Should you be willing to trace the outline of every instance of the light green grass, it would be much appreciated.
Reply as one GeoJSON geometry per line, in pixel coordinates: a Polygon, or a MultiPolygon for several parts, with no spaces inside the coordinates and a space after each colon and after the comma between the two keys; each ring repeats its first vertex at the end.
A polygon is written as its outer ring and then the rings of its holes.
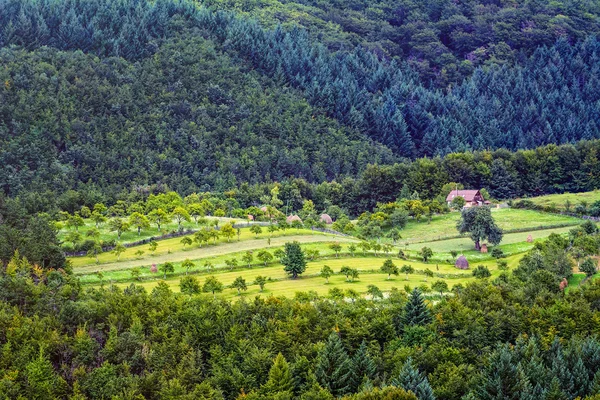
{"type": "MultiPolygon", "coordinates": [[[[443,261],[450,259],[451,257],[450,251],[453,250],[465,255],[469,261],[483,260],[490,259],[493,246],[488,247],[489,252],[487,254],[479,252],[475,250],[473,241],[467,237],[451,239],[422,243],[409,244],[408,247],[402,245],[402,250],[407,250],[407,255],[411,257],[417,257],[421,248],[426,246],[431,248],[435,252],[432,260],[443,261]]],[[[533,247],[534,243],[527,243],[527,237],[531,234],[533,241],[543,240],[553,233],[560,234],[565,234],[573,227],[564,227],[562,228],[557,228],[505,234],[501,243],[499,246],[503,251],[507,255],[522,253],[527,251],[533,247]]]]}
{"type": "MultiPolygon", "coordinates": [[[[539,212],[530,210],[526,210],[505,208],[506,209],[492,209],[492,214],[498,226],[504,230],[526,229],[533,230],[561,225],[576,225],[582,222],[578,219],[573,217],[539,212]]],[[[454,237],[458,235],[456,225],[460,218],[460,212],[452,212],[448,214],[434,216],[429,224],[425,218],[418,222],[410,220],[405,228],[401,232],[402,237],[401,242],[415,243],[416,242],[428,242],[441,239],[454,237]]]]}
{"type": "MultiPolygon", "coordinates": [[[[409,274],[407,280],[404,274],[387,279],[387,275],[378,271],[385,259],[381,257],[358,257],[320,260],[308,263],[305,273],[299,278],[295,280],[289,278],[283,270],[283,266],[278,264],[262,268],[245,269],[240,271],[216,271],[211,274],[215,276],[225,285],[229,286],[239,275],[247,281],[248,291],[243,293],[244,297],[259,295],[293,296],[296,292],[307,291],[314,291],[320,295],[326,295],[331,288],[337,287],[343,290],[351,288],[362,294],[366,293],[368,285],[374,284],[383,291],[389,291],[394,287],[401,290],[407,285],[412,288],[423,285],[430,286],[434,281],[441,279],[445,280],[451,289],[456,284],[465,284],[475,279],[470,270],[465,271],[457,269],[450,265],[439,265],[437,270],[435,264],[400,260],[393,260],[397,265],[410,264],[416,270],[416,274],[409,274]],[[345,276],[338,273],[343,264],[357,269],[361,272],[356,282],[347,282],[345,276]],[[336,274],[329,278],[329,285],[319,274],[323,265],[329,265],[336,274]],[[259,286],[252,284],[258,275],[272,279],[266,286],[264,292],[260,293],[259,286]],[[432,278],[428,278],[422,273],[426,269],[430,269],[436,275],[432,278]]],[[[149,290],[155,287],[162,279],[162,275],[158,274],[155,279],[136,283],[149,290]]],[[[166,279],[166,283],[175,291],[179,291],[179,281],[181,276],[166,279]]],[[[497,269],[495,262],[488,261],[479,264],[487,266],[492,273],[492,278],[500,273],[497,269]]],[[[229,298],[238,298],[237,290],[226,288],[220,297],[229,298]]],[[[196,275],[201,285],[210,274],[204,273],[196,275]]],[[[509,264],[516,264],[516,260],[511,259],[509,264]]],[[[123,287],[132,282],[118,284],[123,287]]]]}
{"type": "Polygon", "coordinates": [[[559,209],[564,210],[564,204],[568,199],[573,207],[583,201],[587,201],[589,205],[596,201],[600,201],[600,190],[594,190],[594,191],[579,193],[573,193],[555,194],[529,198],[528,199],[538,205],[545,206],[549,206],[553,204],[559,209]]]}
{"type": "MultiPolygon", "coordinates": [[[[208,255],[224,254],[241,250],[250,250],[268,247],[268,240],[269,234],[265,232],[257,236],[250,232],[249,228],[240,228],[240,242],[236,236],[229,241],[224,238],[219,238],[214,246],[212,239],[208,245],[204,244],[200,249],[196,243],[186,247],[180,242],[184,236],[157,241],[158,245],[157,249],[152,255],[147,244],[128,248],[121,254],[119,262],[117,256],[111,252],[106,252],[99,255],[98,259],[101,266],[105,264],[118,264],[124,267],[130,267],[147,263],[177,262],[189,258],[199,258],[208,255]],[[141,257],[134,254],[140,249],[145,252],[141,257]]],[[[272,245],[278,245],[293,240],[301,242],[318,241],[320,237],[327,241],[348,241],[346,237],[324,234],[320,232],[302,229],[288,229],[284,231],[278,231],[273,234],[271,241],[272,245]]],[[[97,265],[95,258],[82,256],[68,258],[74,267],[80,267],[88,265],[97,265]]]]}

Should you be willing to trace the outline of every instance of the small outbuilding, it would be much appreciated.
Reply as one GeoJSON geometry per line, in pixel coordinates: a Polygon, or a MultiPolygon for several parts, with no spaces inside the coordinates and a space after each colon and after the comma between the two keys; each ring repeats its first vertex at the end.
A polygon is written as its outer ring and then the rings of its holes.
{"type": "Polygon", "coordinates": [[[294,222],[298,222],[302,223],[302,222],[301,218],[297,215],[291,215],[286,218],[287,223],[290,224],[294,222]]]}
{"type": "Polygon", "coordinates": [[[465,270],[469,268],[469,264],[468,261],[464,255],[460,255],[457,259],[455,264],[456,268],[460,269],[465,270]]]}
{"type": "Polygon", "coordinates": [[[151,269],[150,267],[150,272],[152,273],[156,273],[158,272],[156,264],[152,264],[151,269]]]}
{"type": "Polygon", "coordinates": [[[533,241],[532,235],[530,235],[532,234],[528,235],[527,240],[528,243],[532,243],[533,241]]]}
{"type": "Polygon", "coordinates": [[[326,224],[332,224],[333,222],[332,218],[327,214],[322,214],[320,217],[320,221],[325,223],[326,224]]]}
{"type": "Polygon", "coordinates": [[[487,243],[486,245],[485,243],[481,245],[480,250],[481,253],[488,253],[487,243]]]}

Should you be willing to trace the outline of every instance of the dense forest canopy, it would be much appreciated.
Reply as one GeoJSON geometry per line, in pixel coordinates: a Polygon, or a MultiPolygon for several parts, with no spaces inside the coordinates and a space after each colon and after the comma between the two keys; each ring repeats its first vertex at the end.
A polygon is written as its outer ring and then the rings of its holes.
{"type": "MultiPolygon", "coordinates": [[[[314,41],[314,28],[311,32],[279,26],[270,29],[230,13],[203,8],[187,1],[162,0],[152,3],[144,1],[75,2],[48,0],[27,2],[2,0],[0,44],[4,46],[1,130],[5,148],[18,147],[19,161],[30,160],[24,169],[11,159],[2,166],[6,180],[16,179],[29,169],[46,182],[60,170],[79,169],[90,156],[77,155],[84,160],[75,161],[71,149],[76,146],[81,154],[94,150],[84,134],[96,136],[92,125],[103,119],[102,129],[110,129],[126,143],[118,143],[121,151],[136,154],[134,135],[148,135],[147,140],[162,145],[162,136],[169,136],[169,146],[178,152],[186,136],[191,146],[203,143],[203,129],[212,134],[218,129],[198,116],[199,95],[184,84],[197,84],[200,77],[186,74],[159,76],[155,86],[148,86],[165,62],[160,56],[203,39],[216,55],[214,76],[203,78],[219,81],[230,67],[240,71],[229,78],[231,85],[246,85],[249,76],[261,83],[267,108],[259,108],[260,101],[249,100],[248,88],[233,91],[232,96],[247,95],[244,101],[238,98],[234,106],[256,108],[254,112],[236,110],[238,115],[224,118],[239,124],[219,127],[240,139],[245,148],[229,142],[217,151],[210,149],[206,160],[195,166],[187,157],[169,167],[189,171],[182,180],[201,173],[203,182],[221,188],[239,181],[300,176],[316,181],[358,172],[369,162],[393,160],[385,149],[369,144],[368,138],[386,146],[398,156],[410,158],[489,148],[519,149],[599,137],[599,42],[594,36],[598,18],[593,7],[587,3],[561,11],[550,6],[500,7],[504,10],[512,8],[525,15],[544,11],[548,15],[564,12],[566,20],[532,24],[548,34],[512,63],[492,62],[476,68],[464,82],[444,91],[432,87],[405,56],[391,59],[377,55],[366,43],[330,49],[314,41]],[[19,76],[16,71],[44,69],[53,50],[36,50],[44,45],[67,52],[61,56],[67,64],[75,61],[103,65],[112,75],[103,82],[113,103],[110,110],[72,102],[74,82],[82,90],[98,92],[96,81],[106,78],[101,74],[83,80],[76,73],[100,68],[78,68],[72,79],[52,79],[53,69],[35,76],[19,76]],[[164,107],[154,117],[165,120],[163,127],[149,129],[149,112],[163,107],[165,99],[150,94],[165,87],[172,92],[170,107],[164,107]],[[274,115],[293,117],[319,126],[298,126],[299,121],[273,121],[270,127],[260,125],[274,115]],[[33,109],[14,120],[15,95],[33,109]],[[270,128],[278,137],[294,137],[294,149],[269,137],[270,128]],[[61,118],[52,128],[47,113],[50,104],[61,118]],[[269,154],[264,159],[271,167],[255,165],[256,154],[269,154]],[[246,114],[262,120],[257,126],[245,119],[246,114]],[[78,50],[101,57],[97,59],[74,54],[78,50]],[[274,94],[294,88],[285,100],[274,94]],[[127,86],[118,80],[127,72],[127,86]],[[132,104],[127,104],[127,94],[135,95],[132,104]],[[313,108],[308,108],[299,97],[303,96],[313,108]],[[127,127],[114,121],[126,118],[127,127]],[[325,119],[322,115],[338,120],[338,124],[325,119]],[[53,90],[67,94],[53,97],[53,90]],[[261,137],[261,144],[256,144],[254,135],[261,137]],[[255,152],[248,153],[247,146],[254,146],[255,152]],[[37,157],[40,146],[44,159],[37,157]],[[188,125],[194,120],[196,132],[188,125]]],[[[209,63],[201,50],[189,50],[190,63],[209,63]]],[[[220,94],[205,97],[215,108],[227,107],[220,94]]],[[[407,22],[420,13],[406,5],[388,4],[394,11],[412,9],[407,22]]],[[[427,14],[437,22],[451,5],[440,4],[437,18],[432,8],[427,14]]],[[[153,177],[136,173],[136,178],[152,184],[153,177]]],[[[101,150],[98,159],[110,159],[115,154],[101,150]]],[[[90,178],[88,171],[76,172],[80,179],[90,178]]],[[[173,156],[164,150],[160,154],[170,163],[173,156]]],[[[59,76],[66,71],[59,65],[53,67],[59,76]]],[[[117,183],[122,184],[129,178],[123,175],[117,183]]],[[[496,29],[502,24],[488,20],[496,29]]]]}

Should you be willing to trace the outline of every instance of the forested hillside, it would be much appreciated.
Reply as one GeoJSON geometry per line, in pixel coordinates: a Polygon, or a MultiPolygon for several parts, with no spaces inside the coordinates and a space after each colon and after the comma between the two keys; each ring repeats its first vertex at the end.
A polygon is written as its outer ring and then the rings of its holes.
{"type": "MultiPolygon", "coordinates": [[[[240,17],[234,5],[209,4],[209,10],[189,1],[162,0],[152,3],[140,0],[103,2],[29,1],[2,0],[1,4],[2,86],[0,90],[0,131],[4,149],[1,178],[5,192],[18,193],[24,183],[42,190],[55,179],[64,187],[92,180],[103,186],[163,182],[174,188],[225,189],[241,182],[300,176],[314,182],[358,173],[370,162],[392,162],[391,152],[371,142],[381,143],[397,156],[410,158],[489,148],[519,149],[599,137],[600,43],[592,34],[598,30],[598,14],[593,5],[487,5],[419,5],[379,2],[369,8],[356,4],[333,13],[334,5],[296,5],[300,8],[330,10],[327,19],[339,14],[364,15],[366,19],[401,18],[390,25],[406,31],[422,15],[427,16],[415,37],[438,28],[441,42],[444,17],[459,20],[463,13],[472,23],[445,33],[470,39],[462,51],[448,42],[449,57],[469,61],[474,46],[498,49],[506,42],[498,32],[490,36],[481,32],[504,25],[489,16],[509,18],[514,24],[505,28],[505,36],[513,34],[510,62],[501,62],[500,57],[483,55],[481,63],[465,81],[449,89],[440,89],[413,63],[428,62],[416,43],[399,35],[393,40],[407,48],[383,56],[370,45],[381,40],[365,31],[348,35],[348,44],[323,46],[316,38],[331,38],[322,24],[305,21],[310,31],[275,27],[276,7],[247,6],[240,17]],[[121,171],[119,176],[104,172],[112,165],[121,171]],[[245,19],[246,14],[259,17],[260,23],[245,19]],[[214,10],[231,8],[232,14],[214,10]]],[[[301,23],[304,19],[290,11],[294,4],[287,3],[280,18],[301,23]]],[[[432,51],[444,59],[445,51],[432,51]]]]}

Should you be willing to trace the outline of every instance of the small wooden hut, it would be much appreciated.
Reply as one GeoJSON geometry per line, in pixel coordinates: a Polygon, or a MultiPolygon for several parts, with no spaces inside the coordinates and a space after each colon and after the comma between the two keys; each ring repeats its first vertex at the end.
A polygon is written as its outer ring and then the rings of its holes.
{"type": "Polygon", "coordinates": [[[486,245],[485,243],[481,245],[480,252],[483,253],[488,253],[487,243],[486,245]]]}

